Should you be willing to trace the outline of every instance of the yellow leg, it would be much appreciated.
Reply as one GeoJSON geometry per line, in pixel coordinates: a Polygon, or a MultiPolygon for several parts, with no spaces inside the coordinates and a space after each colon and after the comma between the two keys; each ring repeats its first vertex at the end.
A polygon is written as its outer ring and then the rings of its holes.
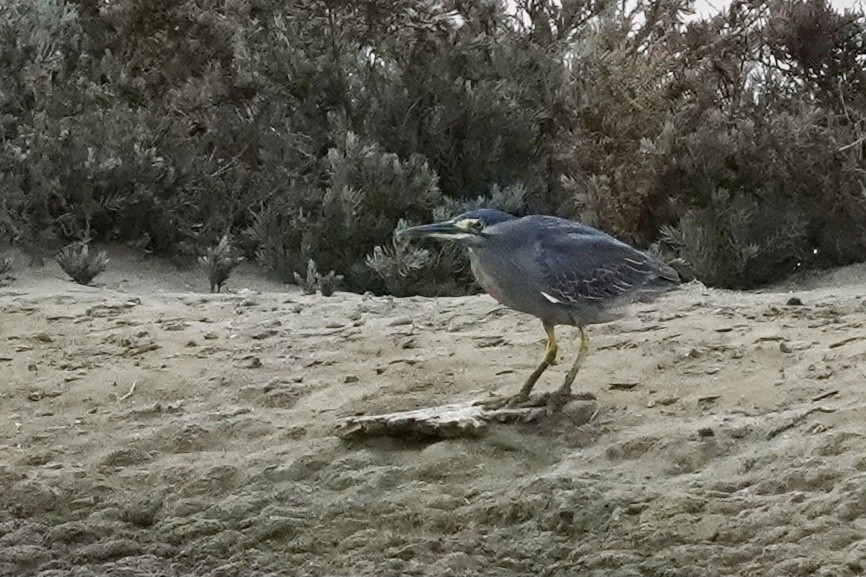
{"type": "Polygon", "coordinates": [[[553,325],[549,325],[545,323],[543,326],[547,336],[547,341],[545,349],[545,355],[543,360],[547,362],[551,366],[557,365],[557,359],[558,345],[553,325]]]}
{"type": "Polygon", "coordinates": [[[538,366],[528,378],[518,394],[513,400],[517,402],[524,401],[528,399],[532,389],[540,377],[546,370],[550,366],[555,364],[558,348],[555,334],[554,325],[544,323],[543,326],[547,336],[547,341],[544,358],[538,366]]]}
{"type": "Polygon", "coordinates": [[[564,398],[570,395],[571,391],[571,387],[589,351],[589,339],[583,327],[579,327],[580,333],[580,344],[578,356],[573,365],[569,371],[563,384],[556,393],[556,395],[564,398]]]}

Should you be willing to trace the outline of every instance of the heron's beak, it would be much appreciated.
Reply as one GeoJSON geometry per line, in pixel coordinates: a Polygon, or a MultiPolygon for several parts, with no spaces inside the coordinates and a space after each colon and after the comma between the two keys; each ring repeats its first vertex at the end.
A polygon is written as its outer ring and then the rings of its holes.
{"type": "Polygon", "coordinates": [[[472,236],[472,235],[452,221],[446,221],[442,222],[407,228],[396,232],[396,238],[401,239],[436,238],[450,240],[456,240],[472,236]]]}

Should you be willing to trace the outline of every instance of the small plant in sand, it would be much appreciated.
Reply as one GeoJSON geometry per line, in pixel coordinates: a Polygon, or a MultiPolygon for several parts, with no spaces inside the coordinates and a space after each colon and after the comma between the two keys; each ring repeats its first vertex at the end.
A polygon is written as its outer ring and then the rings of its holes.
{"type": "Polygon", "coordinates": [[[325,275],[319,274],[314,259],[308,259],[306,277],[303,277],[295,271],[294,276],[295,281],[301,289],[304,294],[310,295],[315,294],[318,288],[322,295],[327,297],[332,296],[340,282],[344,279],[343,275],[337,275],[333,270],[325,275]]]}
{"type": "MultiPolygon", "coordinates": [[[[391,239],[391,246],[378,246],[374,247],[373,253],[366,257],[366,265],[382,278],[389,293],[394,295],[401,296],[411,294],[413,285],[426,267],[432,265],[436,260],[436,256],[426,249],[412,245],[408,240],[395,238],[391,239]]],[[[409,225],[402,218],[398,223],[396,230],[401,230],[409,225]]]]}
{"type": "Polygon", "coordinates": [[[65,247],[57,254],[56,259],[61,268],[77,283],[87,286],[94,278],[105,270],[109,261],[104,250],[94,254],[89,253],[88,241],[79,241],[70,244],[65,247]]]}
{"type": "Polygon", "coordinates": [[[338,275],[332,270],[326,275],[319,275],[318,282],[318,287],[321,294],[326,297],[332,296],[343,279],[343,275],[338,275]]]}
{"type": "Polygon", "coordinates": [[[207,269],[211,292],[220,292],[223,285],[230,275],[233,269],[241,263],[245,258],[241,256],[232,256],[232,251],[227,234],[221,240],[219,244],[215,247],[209,248],[205,256],[199,257],[199,262],[207,269]]]}
{"type": "Polygon", "coordinates": [[[4,257],[0,262],[0,283],[2,283],[7,277],[12,265],[12,257],[4,257]]]}
{"type": "Polygon", "coordinates": [[[295,282],[302,290],[303,294],[310,295],[315,294],[318,274],[314,260],[309,258],[307,266],[307,272],[305,277],[302,277],[299,273],[295,272],[293,274],[295,282]]]}

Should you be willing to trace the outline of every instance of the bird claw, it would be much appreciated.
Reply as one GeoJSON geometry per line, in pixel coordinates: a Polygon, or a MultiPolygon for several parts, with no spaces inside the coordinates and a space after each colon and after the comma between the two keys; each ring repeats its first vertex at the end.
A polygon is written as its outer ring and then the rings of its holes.
{"type": "Polygon", "coordinates": [[[518,394],[511,397],[503,398],[499,398],[487,401],[481,403],[485,408],[492,411],[506,409],[512,409],[532,407],[536,407],[541,406],[536,399],[533,399],[525,395],[518,394]]]}
{"type": "Polygon", "coordinates": [[[547,416],[551,416],[556,413],[560,412],[571,399],[574,398],[570,391],[557,390],[549,395],[545,407],[547,416]]]}
{"type": "Polygon", "coordinates": [[[591,401],[595,401],[597,397],[593,394],[588,392],[573,393],[570,391],[564,391],[560,389],[550,394],[547,400],[545,407],[547,416],[551,416],[556,413],[561,412],[566,405],[572,400],[591,401]]]}
{"type": "Polygon", "coordinates": [[[591,393],[573,393],[569,391],[558,390],[551,393],[544,393],[540,395],[530,397],[525,395],[518,394],[512,397],[495,399],[480,403],[487,409],[493,411],[507,409],[521,409],[544,408],[547,416],[551,416],[559,412],[572,400],[594,400],[597,398],[591,393]]]}

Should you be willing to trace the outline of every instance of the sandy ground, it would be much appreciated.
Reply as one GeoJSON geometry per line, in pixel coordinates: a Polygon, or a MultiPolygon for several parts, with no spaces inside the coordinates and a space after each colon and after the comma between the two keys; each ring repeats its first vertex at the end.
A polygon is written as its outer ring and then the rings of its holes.
{"type": "MultiPolygon", "coordinates": [[[[577,427],[565,417],[532,424],[495,425],[484,438],[421,443],[385,439],[347,443],[333,433],[341,417],[421,407],[516,391],[541,354],[544,335],[537,320],[503,308],[488,297],[391,299],[340,293],[327,299],[270,282],[250,266],[228,280],[228,293],[210,295],[204,275],[115,248],[110,269],[89,288],[68,282],[53,262],[38,270],[16,265],[16,279],[0,288],[0,572],[4,575],[482,575],[860,575],[866,573],[866,309],[863,298],[866,267],[837,270],[758,294],[690,288],[650,305],[640,305],[631,317],[590,328],[593,349],[576,387],[596,394],[601,411],[590,424],[577,427]]],[[[574,330],[560,329],[562,360],[538,384],[539,391],[557,387],[575,354],[574,330]]]]}

